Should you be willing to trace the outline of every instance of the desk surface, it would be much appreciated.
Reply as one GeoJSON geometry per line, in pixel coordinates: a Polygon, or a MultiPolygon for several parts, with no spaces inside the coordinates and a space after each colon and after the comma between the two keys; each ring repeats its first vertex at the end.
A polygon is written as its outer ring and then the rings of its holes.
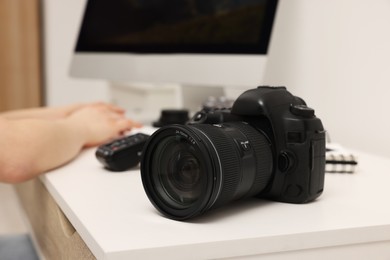
{"type": "MultiPolygon", "coordinates": [[[[99,259],[130,259],[153,258],[159,255],[159,259],[219,258],[270,253],[385,241],[390,241],[390,204],[386,202],[390,199],[390,160],[358,152],[359,164],[356,174],[326,174],[324,194],[314,202],[301,205],[279,203],[254,198],[238,202],[210,212],[200,218],[187,222],[174,221],[161,216],[150,203],[144,191],[138,169],[121,173],[115,173],[104,170],[95,158],[93,148],[82,153],[80,157],[64,167],[57,169],[42,177],[43,183],[94,254],[99,259]]],[[[143,129],[144,133],[150,133],[151,129],[143,129]]]]}

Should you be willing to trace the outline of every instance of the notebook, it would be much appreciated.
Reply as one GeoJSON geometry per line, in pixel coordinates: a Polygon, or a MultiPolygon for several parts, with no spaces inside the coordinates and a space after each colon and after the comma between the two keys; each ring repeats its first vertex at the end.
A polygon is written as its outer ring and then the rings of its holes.
{"type": "Polygon", "coordinates": [[[339,144],[335,143],[326,143],[326,163],[325,172],[332,173],[354,173],[358,164],[356,156],[351,152],[339,144]]]}

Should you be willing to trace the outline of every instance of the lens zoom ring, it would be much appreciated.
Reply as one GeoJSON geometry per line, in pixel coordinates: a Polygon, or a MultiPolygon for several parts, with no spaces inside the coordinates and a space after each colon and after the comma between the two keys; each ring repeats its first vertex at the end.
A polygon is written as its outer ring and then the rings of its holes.
{"type": "MultiPolygon", "coordinates": [[[[199,129],[202,133],[207,131],[207,136],[212,140],[214,145],[221,164],[222,169],[222,189],[221,189],[217,200],[212,207],[213,208],[223,205],[232,200],[237,189],[240,181],[239,170],[240,172],[240,156],[235,145],[233,140],[225,133],[214,126],[205,124],[198,125],[193,125],[193,127],[199,129]]],[[[206,138],[202,135],[202,139],[206,138]]]]}
{"type": "Polygon", "coordinates": [[[273,162],[272,157],[272,153],[270,145],[268,141],[263,134],[258,131],[252,127],[246,124],[239,122],[233,122],[228,124],[239,130],[246,135],[255,153],[256,163],[256,176],[253,185],[245,197],[250,197],[256,195],[264,189],[268,183],[272,173],[273,162]]]}

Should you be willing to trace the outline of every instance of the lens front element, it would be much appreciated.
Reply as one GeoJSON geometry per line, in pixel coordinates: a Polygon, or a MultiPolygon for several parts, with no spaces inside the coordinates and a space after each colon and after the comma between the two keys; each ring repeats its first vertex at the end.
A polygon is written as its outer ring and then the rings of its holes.
{"type": "Polygon", "coordinates": [[[202,193],[206,183],[204,170],[200,163],[196,149],[197,148],[187,141],[187,139],[180,135],[175,136],[170,136],[160,141],[156,148],[155,156],[153,156],[152,162],[153,182],[159,190],[161,199],[171,206],[177,209],[182,209],[188,207],[193,203],[197,201],[202,193]]]}

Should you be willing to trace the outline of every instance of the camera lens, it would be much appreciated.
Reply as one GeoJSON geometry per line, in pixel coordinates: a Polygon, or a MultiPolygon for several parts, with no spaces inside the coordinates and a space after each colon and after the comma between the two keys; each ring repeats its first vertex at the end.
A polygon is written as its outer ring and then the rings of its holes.
{"type": "Polygon", "coordinates": [[[188,144],[184,138],[171,136],[162,140],[156,147],[156,156],[154,156],[152,162],[152,172],[158,172],[158,174],[153,175],[153,182],[159,190],[163,200],[173,208],[182,209],[192,204],[200,197],[205,185],[205,173],[203,167],[199,161],[195,147],[188,144]]]}
{"type": "Polygon", "coordinates": [[[149,199],[158,210],[168,217],[179,220],[189,219],[210,210],[224,205],[234,200],[257,195],[264,190],[270,179],[272,172],[273,161],[270,143],[264,133],[243,122],[232,122],[216,125],[205,124],[187,125],[172,125],[161,128],[152,135],[144,149],[141,164],[141,172],[143,184],[149,199]]]}

